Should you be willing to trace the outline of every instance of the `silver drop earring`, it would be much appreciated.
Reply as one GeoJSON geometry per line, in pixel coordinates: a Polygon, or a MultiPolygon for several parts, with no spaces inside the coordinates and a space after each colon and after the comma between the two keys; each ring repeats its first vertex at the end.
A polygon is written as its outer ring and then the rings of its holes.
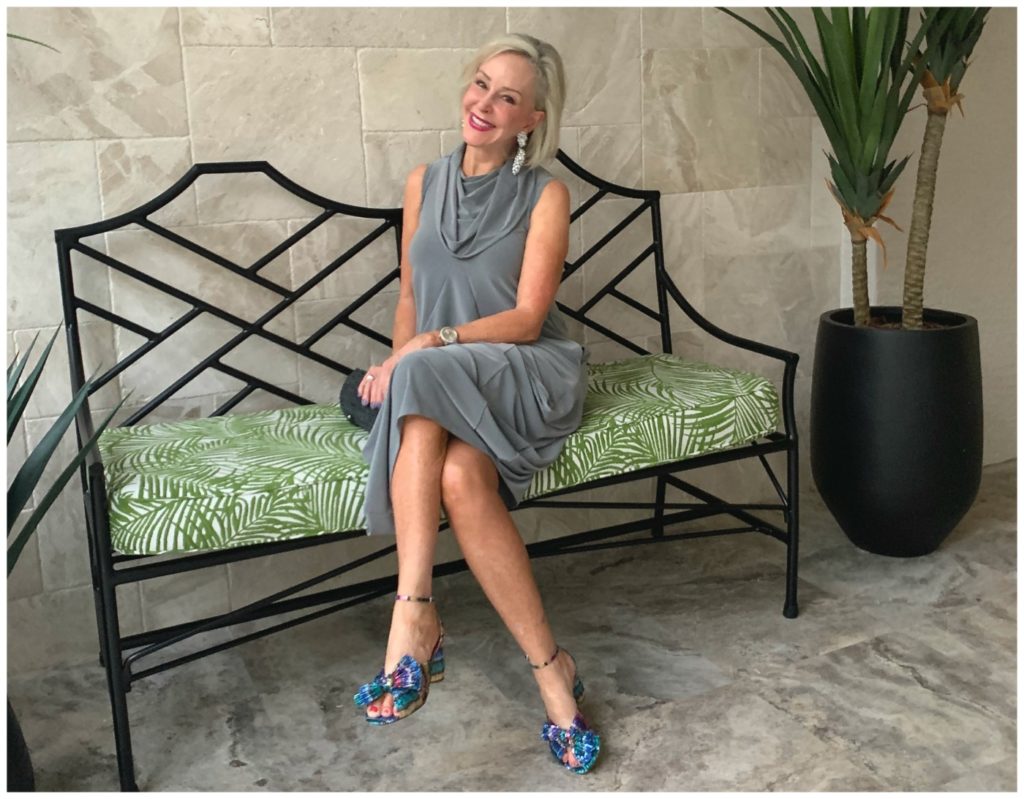
{"type": "Polygon", "coordinates": [[[521,169],[525,159],[525,148],[528,138],[526,132],[522,131],[517,134],[516,138],[518,149],[513,162],[512,171],[512,175],[517,175],[521,169]]]}

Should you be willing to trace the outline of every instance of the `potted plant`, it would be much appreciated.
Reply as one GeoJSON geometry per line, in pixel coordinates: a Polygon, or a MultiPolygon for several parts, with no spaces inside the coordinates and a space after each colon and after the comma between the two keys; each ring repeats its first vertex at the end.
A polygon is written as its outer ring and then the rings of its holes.
{"type": "MultiPolygon", "coordinates": [[[[53,454],[71,422],[79,412],[95,384],[89,378],[44,436],[28,455],[8,488],[8,548],[7,573],[10,577],[27,542],[74,472],[78,468],[125,400],[121,400],[99,426],[69,464],[61,473],[36,507],[20,527],[17,523],[53,454]]],[[[42,372],[58,332],[58,327],[35,366],[22,384],[22,376],[39,334],[33,340],[23,357],[16,356],[7,368],[8,397],[7,411],[9,444],[42,372]]],[[[34,791],[34,778],[29,751],[9,699],[7,703],[8,727],[8,791],[34,791]]]]}
{"type": "Polygon", "coordinates": [[[934,551],[971,507],[980,484],[982,445],[981,373],[977,321],[966,314],[923,308],[923,275],[937,162],[946,115],[964,96],[957,93],[971,53],[983,27],[987,9],[931,8],[922,11],[920,28],[904,52],[909,9],[881,8],[831,8],[831,21],[822,9],[812,9],[825,66],[818,64],[794,20],[781,9],[767,11],[786,39],[784,43],[727,9],[720,9],[754,30],[779,52],[796,74],[819,116],[834,153],[827,154],[833,180],[828,186],[839,205],[852,242],[853,307],[827,311],[819,320],[812,380],[811,417],[811,471],[823,500],[853,544],[868,551],[893,556],[918,556],[934,551]],[[893,185],[909,158],[887,162],[889,151],[918,84],[924,91],[929,115],[920,160],[909,240],[903,308],[870,305],[867,286],[866,239],[873,238],[886,251],[874,224],[878,219],[897,225],[883,213],[893,196],[893,185]]]}

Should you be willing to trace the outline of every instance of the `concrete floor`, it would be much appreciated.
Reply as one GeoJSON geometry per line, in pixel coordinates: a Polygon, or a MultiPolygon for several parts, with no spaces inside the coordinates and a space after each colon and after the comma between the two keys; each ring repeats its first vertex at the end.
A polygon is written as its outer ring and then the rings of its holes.
{"type": "MultiPolygon", "coordinates": [[[[783,618],[784,546],[756,533],[536,560],[535,571],[560,642],[575,654],[588,691],[581,708],[603,738],[601,760],[590,774],[578,777],[557,765],[538,738],[544,713],[527,664],[468,572],[434,581],[447,631],[447,680],[433,686],[427,705],[408,720],[381,729],[368,726],[351,703],[352,692],[379,669],[390,616],[390,601],[379,600],[144,680],[129,694],[139,787],[145,790],[287,791],[416,790],[1014,791],[1016,787],[1016,463],[986,467],[978,502],[937,552],[918,559],[895,559],[872,555],[852,546],[812,492],[803,497],[798,619],[783,618]]],[[[112,731],[103,673],[97,666],[19,674],[8,685],[32,750],[40,791],[117,789],[112,731]]]]}

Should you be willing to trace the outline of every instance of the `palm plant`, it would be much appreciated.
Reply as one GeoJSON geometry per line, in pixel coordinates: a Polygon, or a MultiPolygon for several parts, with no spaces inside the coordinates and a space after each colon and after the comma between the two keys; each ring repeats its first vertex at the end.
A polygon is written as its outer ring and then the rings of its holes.
{"type": "Polygon", "coordinates": [[[870,302],[868,294],[866,241],[870,237],[882,248],[884,265],[888,265],[884,243],[874,224],[879,219],[901,230],[884,212],[893,195],[893,186],[910,157],[889,161],[889,152],[931,55],[919,56],[919,46],[930,30],[937,37],[953,20],[927,14],[907,53],[903,53],[909,9],[887,7],[831,8],[831,20],[821,8],[812,8],[825,65],[818,63],[794,19],[783,9],[765,9],[784,36],[785,43],[727,8],[718,8],[758,34],[782,56],[800,81],[818,115],[834,153],[826,153],[834,182],[825,182],[839,204],[851,237],[854,321],[857,326],[870,324],[870,302]]]}
{"type": "MultiPolygon", "coordinates": [[[[70,403],[27,457],[8,489],[8,547],[7,574],[11,574],[22,551],[33,533],[74,472],[78,468],[127,397],[121,400],[107,416],[60,475],[16,534],[12,535],[17,520],[30,498],[61,439],[93,388],[93,378],[89,378],[75,395],[70,403]]],[[[8,394],[8,430],[7,439],[9,444],[39,379],[60,328],[54,333],[38,362],[21,385],[21,379],[33,348],[38,338],[38,333],[23,356],[16,355],[7,370],[8,394]]]]}
{"type": "Polygon", "coordinates": [[[904,281],[902,324],[905,329],[918,329],[922,326],[924,277],[938,162],[947,116],[955,104],[959,107],[963,117],[962,96],[958,90],[967,68],[968,60],[983,29],[988,8],[932,8],[922,10],[922,28],[926,19],[934,20],[926,34],[927,52],[914,55],[924,67],[920,80],[927,107],[927,119],[920,155],[908,242],[904,281]]]}

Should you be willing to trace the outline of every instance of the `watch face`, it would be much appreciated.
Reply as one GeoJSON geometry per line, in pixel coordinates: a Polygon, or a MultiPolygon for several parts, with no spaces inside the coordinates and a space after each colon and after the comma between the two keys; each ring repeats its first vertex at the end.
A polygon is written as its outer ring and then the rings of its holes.
{"type": "Polygon", "coordinates": [[[447,345],[455,342],[457,338],[457,334],[453,327],[445,326],[439,332],[440,337],[447,345]]]}

